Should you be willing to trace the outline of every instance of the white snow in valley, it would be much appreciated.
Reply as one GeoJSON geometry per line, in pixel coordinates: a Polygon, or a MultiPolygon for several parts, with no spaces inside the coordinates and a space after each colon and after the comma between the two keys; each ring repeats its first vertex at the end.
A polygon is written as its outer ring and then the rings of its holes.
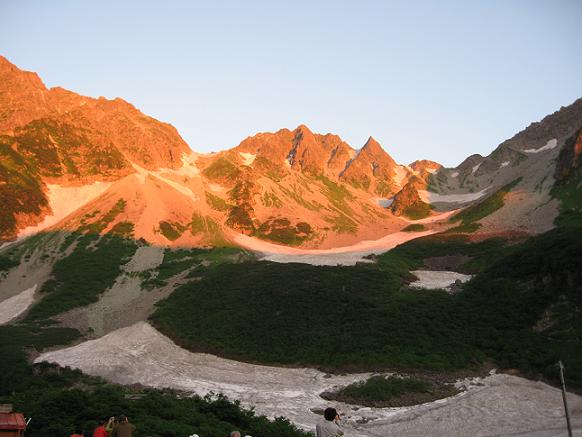
{"type": "Polygon", "coordinates": [[[240,155],[243,160],[243,164],[247,166],[249,166],[253,163],[256,158],[256,155],[251,153],[241,152],[239,152],[240,155]]]}
{"type": "Polygon", "coordinates": [[[478,192],[473,193],[455,194],[441,194],[428,191],[424,190],[418,190],[418,194],[424,202],[431,203],[436,203],[440,202],[445,203],[464,203],[479,199],[485,195],[488,189],[488,187],[478,192]]]}
{"type": "MultiPolygon", "coordinates": [[[[312,430],[319,417],[311,409],[323,409],[331,404],[345,414],[346,436],[383,437],[390,435],[427,436],[544,435],[565,435],[565,424],[560,391],[545,384],[507,375],[496,375],[459,381],[457,385],[468,389],[457,396],[413,407],[393,408],[371,408],[326,401],[318,396],[321,392],[335,389],[368,378],[370,374],[327,375],[317,370],[308,368],[284,368],[249,364],[220,358],[209,354],[193,353],[181,348],[145,322],[139,322],[129,327],[120,329],[98,339],[85,342],[69,348],[43,353],[34,362],[47,361],[79,369],[88,374],[101,377],[120,384],[140,384],[159,388],[166,387],[203,395],[209,392],[223,393],[232,399],[240,400],[243,406],[254,407],[257,413],[271,417],[283,415],[302,428],[312,430]]],[[[568,398],[576,436],[582,431],[582,398],[569,393],[568,398]]]]}
{"type": "Polygon", "coordinates": [[[530,149],[522,150],[526,153],[528,153],[533,154],[553,149],[557,146],[557,138],[556,140],[555,138],[548,141],[545,146],[540,147],[542,148],[534,149],[530,149]]]}
{"type": "Polygon", "coordinates": [[[99,376],[121,384],[142,384],[154,387],[169,387],[202,395],[211,391],[224,394],[249,406],[255,406],[260,413],[273,417],[283,414],[302,426],[311,426],[316,418],[309,408],[325,408],[326,403],[318,394],[337,385],[344,385],[367,378],[370,374],[362,374],[326,377],[326,374],[314,369],[293,369],[254,365],[220,358],[209,354],[193,353],[179,347],[146,322],[140,322],[128,327],[117,330],[98,339],[85,342],[69,348],[43,353],[34,362],[48,361],[80,369],[90,375],[99,376]]]}
{"type": "Polygon", "coordinates": [[[235,242],[244,248],[261,253],[261,259],[282,263],[303,263],[315,265],[354,265],[358,262],[372,262],[363,257],[372,254],[385,252],[409,240],[432,234],[437,231],[425,231],[421,232],[398,232],[387,235],[377,240],[364,240],[352,245],[328,249],[302,249],[274,244],[242,234],[237,234],[234,238],[235,242]]]}
{"type": "Polygon", "coordinates": [[[374,197],[373,202],[380,206],[384,208],[387,208],[392,205],[392,204],[394,200],[393,198],[375,198],[374,197]]]}
{"type": "Polygon", "coordinates": [[[57,223],[79,208],[95,199],[107,190],[111,186],[111,182],[96,182],[88,185],[66,187],[54,184],[47,184],[48,191],[47,196],[50,206],[53,211],[51,215],[47,215],[42,222],[36,225],[27,227],[19,232],[17,241],[25,237],[39,232],[57,223]]]}
{"type": "Polygon", "coordinates": [[[503,162],[502,162],[500,166],[501,168],[506,167],[510,164],[510,161],[505,161],[503,162]]]}
{"type": "Polygon", "coordinates": [[[34,301],[34,294],[38,285],[35,285],[27,289],[12,297],[0,302],[0,325],[5,324],[22,314],[34,301]]]}
{"type": "Polygon", "coordinates": [[[405,166],[399,165],[395,167],[395,171],[394,182],[400,187],[402,187],[405,180],[409,172],[407,170],[405,166]]]}
{"type": "MultiPolygon", "coordinates": [[[[362,435],[378,437],[397,436],[432,437],[499,436],[567,437],[566,423],[560,390],[539,382],[508,375],[499,374],[475,381],[476,386],[471,387],[463,394],[455,397],[418,406],[407,411],[396,409],[396,414],[386,419],[380,419],[361,426],[357,431],[369,431],[361,434],[357,432],[352,435],[362,435]]],[[[568,398],[574,436],[582,436],[582,397],[569,393],[568,398]]]]}
{"type": "Polygon", "coordinates": [[[471,173],[473,174],[478,170],[481,165],[481,163],[478,164],[474,166],[473,165],[472,171],[471,173]]]}
{"type": "Polygon", "coordinates": [[[473,276],[450,271],[438,271],[416,270],[410,272],[419,279],[409,284],[412,288],[431,289],[450,289],[453,284],[458,280],[463,283],[469,281],[473,276]]]}

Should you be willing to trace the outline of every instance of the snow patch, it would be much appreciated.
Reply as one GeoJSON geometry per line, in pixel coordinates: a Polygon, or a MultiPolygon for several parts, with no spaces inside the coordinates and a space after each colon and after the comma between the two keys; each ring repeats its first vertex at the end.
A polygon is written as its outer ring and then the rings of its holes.
{"type": "Polygon", "coordinates": [[[501,163],[500,166],[501,168],[506,167],[510,164],[510,161],[505,161],[501,163]]]}
{"type": "Polygon", "coordinates": [[[548,150],[554,149],[557,145],[557,138],[556,140],[555,138],[548,141],[545,146],[540,147],[542,148],[534,149],[530,149],[522,150],[526,153],[528,153],[533,154],[548,150]]]}
{"type": "Polygon", "coordinates": [[[377,240],[364,240],[353,245],[328,249],[300,249],[274,244],[242,234],[237,234],[234,238],[235,242],[243,247],[260,253],[262,259],[280,263],[291,263],[295,262],[316,265],[354,265],[359,262],[372,262],[364,257],[372,254],[385,252],[409,240],[432,234],[436,232],[431,230],[417,233],[399,232],[389,234],[377,240]]]}
{"type": "Polygon", "coordinates": [[[408,172],[405,166],[400,165],[394,168],[395,172],[396,173],[393,179],[394,182],[400,187],[402,187],[405,180],[408,174],[408,172]]]}
{"type": "Polygon", "coordinates": [[[486,188],[476,193],[452,194],[441,194],[428,191],[424,190],[418,190],[419,195],[424,202],[431,203],[443,202],[444,203],[464,203],[479,199],[485,195],[488,189],[486,188]]]}
{"type": "Polygon", "coordinates": [[[209,354],[193,353],[179,347],[146,322],[139,322],[131,326],[114,331],[96,340],[90,340],[75,346],[42,354],[36,359],[36,363],[46,361],[79,369],[88,374],[103,377],[114,382],[124,384],[142,384],[156,388],[168,387],[202,395],[210,392],[223,393],[233,399],[240,400],[246,407],[254,406],[258,412],[272,418],[283,414],[301,426],[312,427],[319,416],[311,412],[309,408],[324,408],[328,402],[321,398],[318,394],[337,386],[342,386],[368,378],[369,374],[335,375],[327,379],[326,374],[314,369],[290,369],[249,364],[220,358],[209,354]]]}
{"type": "Polygon", "coordinates": [[[451,172],[451,177],[456,178],[459,176],[459,172],[453,172],[452,174],[451,172]]]}
{"type": "Polygon", "coordinates": [[[387,208],[391,206],[394,200],[393,198],[377,198],[373,200],[381,207],[386,208],[387,208]]]}
{"type": "Polygon", "coordinates": [[[36,283],[34,286],[27,289],[12,297],[0,302],[0,325],[3,325],[17,317],[25,311],[34,301],[34,294],[38,285],[36,283]]]}
{"type": "Polygon", "coordinates": [[[471,279],[473,275],[467,275],[450,271],[438,271],[416,270],[410,272],[418,278],[417,280],[409,284],[412,288],[431,289],[445,289],[450,290],[452,285],[458,280],[464,283],[471,279]]]}
{"type": "Polygon", "coordinates": [[[473,174],[478,170],[481,165],[481,163],[478,164],[474,166],[473,166],[471,174],[473,174]]]}
{"type": "Polygon", "coordinates": [[[247,166],[249,166],[253,163],[256,158],[256,155],[251,153],[241,152],[239,152],[240,155],[243,160],[243,164],[247,166]]]}
{"type": "MultiPolygon", "coordinates": [[[[322,399],[318,394],[369,378],[370,374],[327,375],[314,369],[261,366],[224,359],[209,354],[193,353],[182,349],[145,322],[140,322],[129,327],[120,329],[98,339],[85,342],[75,346],[42,354],[34,362],[47,361],[79,369],[88,374],[101,377],[119,384],[140,384],[159,388],[166,387],[202,395],[209,392],[222,393],[248,407],[254,407],[258,413],[271,417],[283,415],[302,428],[312,430],[321,417],[310,410],[328,407],[330,403],[322,399]]],[[[556,431],[565,429],[561,391],[540,382],[494,373],[485,378],[467,378],[454,384],[467,390],[461,394],[441,400],[412,407],[392,408],[372,408],[334,402],[334,407],[346,414],[344,421],[346,435],[369,437],[393,435],[531,435],[539,436],[556,435],[556,431]]],[[[572,414],[572,422],[576,433],[582,425],[582,397],[568,393],[568,401],[572,414]]]]}
{"type": "Polygon", "coordinates": [[[107,190],[111,186],[111,182],[96,182],[92,184],[76,187],[65,187],[54,184],[47,184],[48,191],[47,195],[50,206],[53,212],[51,215],[47,215],[42,222],[36,225],[27,227],[19,232],[17,241],[23,238],[41,231],[57,223],[76,210],[95,199],[107,190]]]}

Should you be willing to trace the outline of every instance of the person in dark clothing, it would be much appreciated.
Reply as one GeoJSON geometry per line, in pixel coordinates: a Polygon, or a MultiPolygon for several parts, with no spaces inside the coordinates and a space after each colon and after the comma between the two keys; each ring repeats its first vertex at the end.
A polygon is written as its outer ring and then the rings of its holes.
{"type": "Polygon", "coordinates": [[[132,437],[132,435],[135,430],[136,429],[134,425],[130,423],[128,419],[125,415],[118,416],[117,424],[113,430],[111,437],[132,437]]]}

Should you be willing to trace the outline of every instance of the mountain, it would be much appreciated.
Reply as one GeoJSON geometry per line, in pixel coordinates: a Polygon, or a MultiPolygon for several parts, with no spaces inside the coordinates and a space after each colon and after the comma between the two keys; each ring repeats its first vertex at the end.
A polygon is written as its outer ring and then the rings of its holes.
{"type": "Polygon", "coordinates": [[[23,71],[0,57],[0,197],[5,207],[0,219],[0,243],[49,228],[72,231],[86,226],[122,202],[124,206],[103,233],[126,221],[132,226],[132,237],[163,245],[237,245],[241,234],[279,244],[312,248],[330,248],[378,238],[407,227],[411,220],[426,219],[444,212],[479,207],[487,213],[459,228],[460,217],[438,222],[436,227],[456,227],[457,231],[484,235],[515,232],[534,234],[550,229],[559,211],[560,200],[552,194],[556,176],[567,174],[568,163],[577,162],[578,149],[560,154],[566,143],[582,125],[582,99],[533,124],[497,147],[489,156],[471,155],[456,168],[445,168],[434,161],[418,160],[408,165],[398,164],[372,136],[357,150],[336,135],[314,133],[305,125],[270,133],[260,133],[243,140],[237,147],[217,153],[199,154],[192,151],[171,125],[155,120],[123,100],[85,97],[60,88],[47,88],[35,73],[23,71]],[[500,197],[495,209],[485,208],[490,199],[500,197]]]}
{"type": "Polygon", "coordinates": [[[36,74],[20,70],[4,58],[0,58],[0,151],[2,158],[0,195],[6,207],[0,222],[0,241],[6,241],[53,226],[68,216],[60,226],[72,231],[100,211],[109,211],[120,199],[125,202],[124,211],[115,220],[132,222],[135,237],[162,244],[231,244],[239,232],[284,244],[322,247],[348,243],[377,236],[389,229],[396,230],[403,224],[378,205],[373,196],[388,196],[394,193],[408,174],[372,138],[357,152],[337,135],[312,133],[304,124],[293,130],[283,129],[275,133],[262,133],[246,139],[234,149],[215,154],[203,155],[192,152],[173,127],[149,117],[122,99],[93,99],[59,88],[47,89],[36,74]],[[66,200],[76,198],[78,205],[66,200]]]}
{"type": "Polygon", "coordinates": [[[433,173],[425,175],[426,186],[407,187],[403,194],[397,195],[395,203],[399,212],[406,208],[407,202],[419,206],[418,199],[430,205],[433,210],[444,211],[478,205],[488,205],[503,192],[504,187],[512,185],[511,191],[503,194],[502,202],[476,221],[473,231],[482,234],[521,232],[532,234],[544,232],[552,228],[560,210],[561,199],[557,198],[553,191],[557,179],[571,165],[576,155],[573,136],[582,126],[582,98],[539,121],[533,123],[510,139],[503,142],[489,156],[471,155],[455,168],[433,168],[433,173]]]}
{"type": "MultiPolygon", "coordinates": [[[[361,380],[362,372],[408,373],[434,385],[484,373],[489,363],[537,379],[556,382],[555,362],[564,360],[573,387],[582,388],[581,329],[582,191],[582,99],[523,130],[487,156],[472,155],[453,169],[425,159],[399,165],[372,136],[359,150],[335,135],[313,133],[306,125],[253,135],[231,149],[205,155],[191,151],[173,127],[149,117],[122,99],[93,99],[59,88],[47,89],[36,74],[21,70],[0,58],[0,313],[1,395],[38,417],[82,396],[84,405],[103,405],[103,400],[149,403],[153,412],[136,417],[145,425],[163,401],[161,393],[148,391],[146,398],[135,400],[135,388],[106,387],[84,375],[41,362],[47,358],[120,383],[152,385],[190,392],[215,387],[270,414],[289,401],[287,384],[279,384],[293,372],[312,386],[315,365],[320,367],[318,387],[295,397],[297,408],[286,409],[296,423],[309,423],[320,400],[315,396],[335,384],[327,372],[341,373],[342,384],[361,380]],[[198,352],[212,353],[208,381],[195,374],[185,382],[181,366],[199,362],[198,352]],[[258,386],[247,380],[245,367],[219,357],[279,366],[277,372],[256,370],[258,386]],[[126,357],[111,366],[97,357],[119,356],[120,340],[130,346],[126,357]],[[441,277],[458,279],[444,289],[416,289],[424,274],[431,278],[420,287],[443,288],[441,277]],[[50,355],[42,352],[74,342],[79,344],[50,355]],[[241,384],[227,377],[237,367],[241,384]],[[137,362],[144,367],[130,378],[137,362]]],[[[351,425],[386,423],[369,408],[350,411],[351,425]]],[[[222,412],[238,423],[238,414],[221,399],[204,399],[203,410],[222,412]]],[[[254,428],[253,435],[302,435],[283,423],[283,428],[254,428]]],[[[63,436],[66,427],[43,429],[46,421],[37,420],[33,433],[63,436]]],[[[60,419],[70,425],[72,416],[90,417],[75,411],[60,419]]],[[[167,420],[158,431],[167,432],[167,420]]]]}
{"type": "Polygon", "coordinates": [[[402,179],[407,176],[399,173],[399,167],[393,159],[384,150],[381,146],[374,138],[370,137],[363,147],[357,153],[354,158],[347,163],[345,168],[340,175],[340,179],[346,182],[356,188],[362,188],[383,197],[389,196],[395,193],[401,185],[402,179]]]}
{"type": "Polygon", "coordinates": [[[135,172],[135,165],[151,170],[162,168],[180,168],[183,164],[180,157],[191,150],[173,127],[145,115],[122,99],[109,100],[84,97],[60,88],[47,89],[36,74],[20,70],[0,56],[0,156],[2,157],[0,195],[5,208],[0,221],[0,240],[14,238],[19,229],[37,223],[53,211],[47,193],[50,184],[62,187],[77,187],[98,182],[112,182],[135,172]]]}

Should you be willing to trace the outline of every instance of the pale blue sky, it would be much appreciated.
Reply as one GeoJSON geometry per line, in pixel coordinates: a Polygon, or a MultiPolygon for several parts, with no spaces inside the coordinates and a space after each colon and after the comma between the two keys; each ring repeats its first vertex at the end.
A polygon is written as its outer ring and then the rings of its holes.
{"type": "Polygon", "coordinates": [[[306,123],[314,132],[335,132],[358,149],[371,134],[397,161],[404,163],[425,157],[453,167],[471,153],[488,154],[496,145],[535,121],[582,96],[582,0],[398,1],[213,1],[209,2],[149,1],[50,1],[0,0],[0,53],[21,68],[38,72],[48,86],[60,86],[89,96],[123,97],[147,114],[174,125],[195,151],[211,151],[233,147],[248,135],[306,123]]]}

